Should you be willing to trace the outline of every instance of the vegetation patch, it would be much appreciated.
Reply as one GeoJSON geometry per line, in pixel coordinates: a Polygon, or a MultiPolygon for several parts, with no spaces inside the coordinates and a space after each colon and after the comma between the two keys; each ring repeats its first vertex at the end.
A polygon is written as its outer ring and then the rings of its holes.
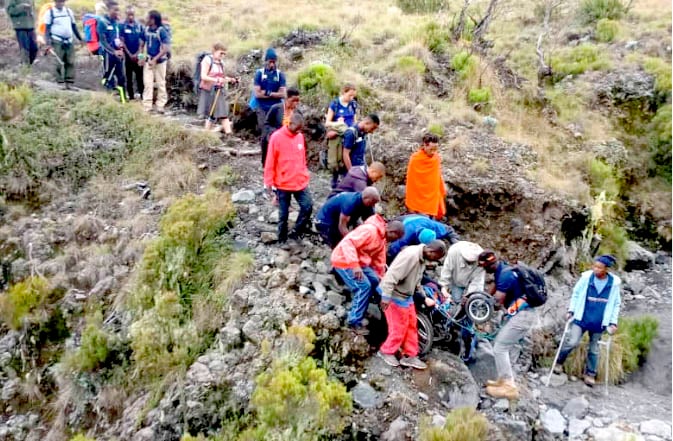
{"type": "Polygon", "coordinates": [[[656,114],[650,123],[648,132],[650,137],[649,142],[649,148],[651,155],[649,167],[650,175],[662,177],[668,184],[671,184],[672,178],[671,168],[672,158],[671,154],[672,148],[672,135],[671,131],[672,119],[672,108],[670,104],[659,108],[656,114]]]}
{"type": "Polygon", "coordinates": [[[410,14],[424,14],[440,12],[440,11],[445,10],[449,7],[449,0],[396,0],[396,3],[403,12],[410,14]]]}
{"type": "Polygon", "coordinates": [[[470,408],[457,408],[449,413],[446,418],[446,422],[443,427],[433,427],[427,419],[422,422],[419,437],[419,441],[486,441],[489,429],[489,424],[487,419],[480,413],[474,409],[470,408]]]}
{"type": "Polygon", "coordinates": [[[486,104],[491,102],[491,90],[488,86],[483,88],[470,89],[468,93],[468,102],[471,104],[486,104]]]}
{"type": "Polygon", "coordinates": [[[397,59],[396,66],[396,71],[403,75],[407,77],[416,77],[421,75],[426,72],[426,67],[423,61],[413,56],[402,56],[397,59]]]}
{"type": "Polygon", "coordinates": [[[643,66],[648,73],[652,74],[655,78],[655,87],[658,93],[665,97],[670,97],[672,84],[672,78],[670,61],[669,63],[663,59],[655,57],[649,57],[644,61],[643,66]]]}
{"type": "Polygon", "coordinates": [[[557,81],[568,75],[578,75],[588,71],[606,70],[610,68],[611,64],[605,52],[596,46],[585,43],[578,46],[564,50],[557,56],[552,58],[551,64],[555,74],[555,78],[557,81]]]}
{"type": "Polygon", "coordinates": [[[598,21],[596,25],[596,39],[601,42],[605,42],[608,43],[613,41],[619,35],[620,29],[619,22],[615,20],[605,18],[598,21]]]}
{"type": "Polygon", "coordinates": [[[464,50],[459,52],[454,55],[451,60],[451,66],[457,74],[461,80],[467,79],[475,75],[477,71],[477,61],[468,51],[464,50]]]}
{"type": "Polygon", "coordinates": [[[632,3],[627,0],[582,0],[579,11],[581,20],[585,23],[593,23],[603,19],[618,20],[624,17],[628,11],[628,6],[632,3]]]}
{"type": "Polygon", "coordinates": [[[431,21],[424,26],[422,33],[426,47],[433,53],[438,54],[442,54],[447,51],[449,43],[451,37],[447,28],[443,27],[436,21],[431,21]]]}
{"type": "Polygon", "coordinates": [[[297,79],[300,90],[304,93],[317,95],[325,101],[339,94],[340,86],[334,69],[329,65],[322,63],[314,63],[299,72],[297,79]]]}
{"type": "Polygon", "coordinates": [[[51,291],[48,281],[44,278],[37,276],[28,278],[24,281],[12,285],[6,293],[0,295],[0,317],[5,324],[11,328],[16,330],[21,328],[27,323],[40,322],[45,320],[47,314],[45,310],[49,304],[51,291]]]}

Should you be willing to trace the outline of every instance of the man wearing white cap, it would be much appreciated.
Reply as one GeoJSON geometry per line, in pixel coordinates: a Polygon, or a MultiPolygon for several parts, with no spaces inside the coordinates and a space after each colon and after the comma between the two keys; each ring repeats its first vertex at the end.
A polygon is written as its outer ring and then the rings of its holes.
{"type": "Polygon", "coordinates": [[[469,293],[484,290],[485,276],[485,270],[479,266],[477,261],[479,254],[483,251],[482,247],[477,244],[467,241],[458,241],[449,248],[441,271],[439,283],[442,287],[442,296],[446,298],[450,297],[454,303],[459,303],[464,296],[469,293]]]}

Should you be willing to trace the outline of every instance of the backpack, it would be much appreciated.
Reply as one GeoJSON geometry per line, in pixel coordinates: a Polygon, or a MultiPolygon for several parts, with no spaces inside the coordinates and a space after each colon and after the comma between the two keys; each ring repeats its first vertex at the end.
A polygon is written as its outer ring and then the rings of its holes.
{"type": "Polygon", "coordinates": [[[97,32],[97,28],[99,17],[96,15],[90,13],[86,13],[83,17],[83,37],[88,49],[92,55],[98,54],[100,49],[100,43],[99,36],[97,32]]]}
{"type": "Polygon", "coordinates": [[[201,79],[201,64],[204,58],[210,54],[210,53],[206,51],[202,51],[197,54],[195,60],[195,64],[193,73],[192,77],[194,93],[198,95],[200,87],[201,79]]]}
{"type": "MultiPolygon", "coordinates": [[[[256,111],[259,107],[259,103],[255,95],[254,87],[254,83],[253,86],[248,104],[249,108],[253,111],[256,111]]],[[[280,80],[280,69],[276,69],[276,81],[279,82],[280,80]]],[[[263,74],[264,69],[262,68],[261,68],[256,71],[260,73],[260,75],[263,74]]]]}
{"type": "MultiPolygon", "coordinates": [[[[166,31],[169,43],[170,44],[172,40],[172,32],[171,27],[169,23],[162,23],[162,28],[166,31]]],[[[169,50],[166,55],[167,60],[171,60],[172,54],[170,50],[169,50]]]]}
{"type": "Polygon", "coordinates": [[[528,305],[532,307],[537,307],[546,303],[547,299],[547,291],[544,276],[540,271],[532,268],[522,263],[518,263],[511,268],[517,278],[526,298],[528,305]]]}
{"type": "Polygon", "coordinates": [[[344,169],[343,154],[343,138],[347,131],[352,130],[357,137],[356,127],[349,127],[344,123],[338,123],[329,128],[327,136],[327,170],[334,172],[339,172],[344,169]]]}
{"type": "MultiPolygon", "coordinates": [[[[38,39],[41,44],[46,44],[45,35],[46,37],[46,26],[45,19],[47,11],[51,11],[54,6],[54,2],[48,2],[40,7],[38,14],[37,29],[37,33],[38,39]]],[[[53,20],[53,14],[52,16],[52,22],[53,20]]]]}

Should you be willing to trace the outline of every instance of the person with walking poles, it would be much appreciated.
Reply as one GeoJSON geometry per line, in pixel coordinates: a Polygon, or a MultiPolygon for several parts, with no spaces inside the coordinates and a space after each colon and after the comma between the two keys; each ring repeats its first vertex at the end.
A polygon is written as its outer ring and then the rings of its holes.
{"type": "Polygon", "coordinates": [[[260,145],[264,140],[264,126],[266,119],[266,115],[273,105],[280,103],[286,96],[286,81],[285,74],[278,69],[278,56],[274,48],[267,48],[264,59],[265,63],[264,67],[257,70],[254,77],[253,90],[251,100],[251,108],[256,111],[258,129],[260,132],[260,145]]]}
{"type": "Polygon", "coordinates": [[[141,53],[144,53],[144,58],[141,62],[143,65],[143,81],[144,85],[143,98],[143,107],[146,112],[152,111],[155,98],[154,90],[155,86],[157,90],[156,97],[156,111],[161,114],[165,112],[165,106],[168,100],[166,85],[166,76],[168,55],[170,52],[170,35],[167,29],[164,27],[161,14],[155,10],[150,10],[147,17],[145,31],[141,39],[141,53]]]}
{"type": "Polygon", "coordinates": [[[351,307],[346,321],[349,328],[359,335],[366,335],[370,332],[366,328],[363,321],[370,299],[377,288],[381,279],[385,275],[386,261],[386,246],[388,242],[397,240],[404,232],[404,225],[398,221],[392,221],[387,224],[381,215],[376,214],[368,219],[361,225],[346,235],[333,250],[331,256],[331,264],[335,271],[341,278],[349,289],[352,295],[351,307]]]}
{"type": "Polygon", "coordinates": [[[38,47],[36,39],[35,26],[35,8],[33,0],[9,0],[6,7],[7,14],[11,20],[19,46],[21,54],[21,61],[26,64],[32,65],[38,53],[38,47]]]}
{"type": "Polygon", "coordinates": [[[405,204],[410,213],[424,214],[438,220],[442,219],[446,213],[446,206],[445,202],[446,190],[441,169],[441,158],[438,152],[438,137],[430,132],[423,135],[421,148],[411,155],[407,170],[405,204]]]}
{"type": "Polygon", "coordinates": [[[264,171],[264,185],[267,192],[275,191],[278,199],[279,209],[278,238],[279,243],[285,243],[288,238],[295,240],[300,239],[309,229],[312,210],[312,200],[308,188],[310,177],[306,157],[306,145],[302,130],[304,122],[303,116],[298,112],[294,112],[288,125],[276,131],[269,140],[269,149],[264,171]],[[288,225],[289,209],[293,196],[301,208],[293,230],[288,234],[288,225]]]}
{"type": "Polygon", "coordinates": [[[143,67],[140,63],[141,56],[140,53],[140,41],[144,33],[144,26],[135,19],[135,10],[133,6],[128,6],[126,10],[126,20],[122,27],[122,39],[124,44],[126,84],[127,96],[129,100],[140,99],[142,95],[144,87],[143,78],[143,67]],[[136,87],[134,88],[134,82],[136,87]]]}
{"type": "Polygon", "coordinates": [[[441,240],[434,240],[427,244],[414,245],[407,247],[400,252],[388,269],[380,284],[382,293],[381,308],[384,312],[388,327],[388,336],[376,355],[387,364],[394,367],[401,366],[410,367],[421,370],[426,369],[427,365],[418,358],[419,345],[418,340],[417,317],[414,302],[414,294],[421,289],[420,284],[428,261],[439,261],[446,253],[446,245],[441,240]],[[401,351],[401,357],[398,361],[396,354],[401,351]]]}
{"type": "Polygon", "coordinates": [[[124,63],[124,57],[123,42],[121,38],[121,25],[119,22],[119,13],[120,9],[118,4],[115,0],[108,2],[108,13],[102,19],[98,21],[97,28],[102,53],[104,57],[104,76],[102,82],[105,87],[109,90],[117,90],[119,94],[121,102],[126,102],[124,63]]]}
{"type": "Polygon", "coordinates": [[[262,164],[264,165],[266,158],[268,147],[269,138],[276,130],[288,125],[292,115],[297,110],[300,100],[300,92],[297,88],[291,87],[287,89],[286,97],[283,101],[272,106],[267,113],[264,125],[262,143],[262,164]]]}
{"type": "Polygon", "coordinates": [[[226,49],[224,45],[220,43],[216,43],[213,47],[212,54],[204,56],[200,64],[200,68],[199,101],[197,111],[198,115],[205,118],[205,129],[217,132],[222,131],[227,135],[232,135],[232,130],[231,122],[229,118],[229,103],[227,93],[228,84],[236,83],[237,78],[226,76],[223,61],[226,54],[226,49]],[[221,120],[221,126],[216,125],[221,120]]]}
{"type": "Polygon", "coordinates": [[[79,32],[76,23],[72,10],[65,6],[65,0],[56,0],[53,7],[45,12],[44,22],[46,27],[45,38],[46,43],[45,54],[52,53],[55,59],[56,75],[57,82],[65,87],[65,89],[70,89],[74,82],[75,76],[75,55],[74,38],[78,39],[80,44],[84,44],[82,37],[79,32]]]}
{"type": "Polygon", "coordinates": [[[592,265],[592,269],[583,273],[574,287],[566,318],[570,323],[566,339],[562,341],[557,362],[554,367],[554,371],[560,374],[563,370],[563,365],[569,355],[579,344],[584,333],[589,333],[589,345],[583,381],[587,386],[594,387],[600,352],[599,343],[604,332],[607,331],[609,335],[613,335],[617,330],[621,301],[621,281],[619,277],[608,270],[616,264],[616,259],[610,255],[603,255],[596,258],[592,265]]]}
{"type": "Polygon", "coordinates": [[[514,400],[518,399],[519,395],[510,358],[510,353],[530,331],[535,320],[534,307],[542,303],[527,299],[530,293],[524,289],[523,277],[520,265],[512,266],[497,258],[496,254],[490,250],[486,250],[478,255],[478,264],[488,273],[494,275],[495,284],[493,293],[496,303],[503,305],[505,309],[504,326],[500,329],[494,342],[493,349],[498,378],[487,382],[486,392],[493,397],[514,400]]]}

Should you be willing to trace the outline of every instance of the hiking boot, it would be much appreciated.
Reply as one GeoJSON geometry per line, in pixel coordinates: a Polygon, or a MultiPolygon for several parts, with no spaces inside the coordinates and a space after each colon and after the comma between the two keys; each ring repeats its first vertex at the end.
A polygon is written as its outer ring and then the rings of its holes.
{"type": "Polygon", "coordinates": [[[584,382],[587,386],[592,387],[595,385],[595,376],[585,375],[583,379],[584,382]]]}
{"type": "Polygon", "coordinates": [[[492,397],[497,398],[505,398],[511,400],[515,400],[519,398],[519,392],[518,388],[514,382],[509,380],[505,380],[499,385],[487,386],[486,393],[492,397]]]}
{"type": "Polygon", "coordinates": [[[564,373],[563,370],[563,365],[559,364],[556,364],[553,370],[554,374],[560,375],[564,373]]]}
{"type": "Polygon", "coordinates": [[[492,380],[487,380],[485,384],[487,387],[490,386],[501,386],[505,381],[505,379],[501,378],[500,379],[492,380]]]}
{"type": "Polygon", "coordinates": [[[389,365],[389,366],[396,367],[400,366],[400,363],[395,356],[396,355],[390,354],[385,354],[379,351],[378,350],[377,355],[377,356],[382,359],[385,363],[389,365]]]}
{"type": "Polygon", "coordinates": [[[361,325],[349,325],[348,328],[357,335],[360,336],[365,336],[369,335],[370,332],[365,326],[361,325]]]}
{"type": "Polygon", "coordinates": [[[407,367],[409,367],[420,370],[424,370],[427,368],[427,364],[422,361],[417,357],[404,357],[399,361],[400,365],[407,367]]]}

